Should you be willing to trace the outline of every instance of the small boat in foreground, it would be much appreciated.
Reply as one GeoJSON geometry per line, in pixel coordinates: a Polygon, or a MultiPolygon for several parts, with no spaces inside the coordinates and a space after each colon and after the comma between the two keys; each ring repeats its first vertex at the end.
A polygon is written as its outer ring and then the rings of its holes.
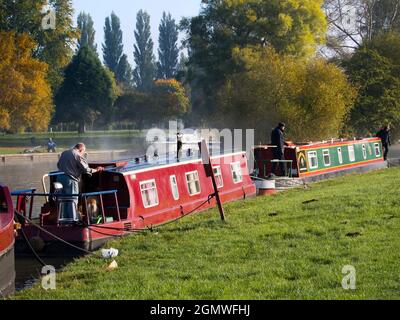
{"type": "Polygon", "coordinates": [[[15,289],[15,272],[14,249],[14,211],[12,201],[9,190],[6,186],[0,185],[0,298],[12,294],[15,289]]]}
{"type": "MultiPolygon", "coordinates": [[[[41,230],[27,220],[22,222],[22,228],[35,250],[44,254],[66,254],[71,248],[54,238],[54,235],[80,248],[91,251],[97,249],[110,239],[132,232],[143,230],[174,220],[192,213],[212,208],[216,205],[214,186],[212,180],[208,175],[201,159],[196,157],[181,159],[159,159],[154,164],[139,158],[129,161],[120,161],[105,163],[96,163],[89,165],[94,168],[100,165],[107,169],[103,172],[94,174],[92,177],[84,176],[81,182],[78,208],[74,207],[72,195],[60,195],[60,187],[56,178],[64,173],[56,172],[45,175],[43,179],[44,193],[39,195],[35,190],[27,190],[12,192],[17,199],[16,210],[29,221],[33,220],[34,199],[38,197],[46,198],[36,223],[43,229],[41,230]],[[47,193],[45,181],[48,177],[50,181],[50,189],[47,193]]],[[[245,151],[211,157],[211,163],[220,199],[223,203],[255,196],[256,190],[249,173],[245,151]]],[[[27,246],[23,238],[17,237],[16,252],[27,252],[27,246]]],[[[73,248],[71,253],[77,253],[73,248]]]]}

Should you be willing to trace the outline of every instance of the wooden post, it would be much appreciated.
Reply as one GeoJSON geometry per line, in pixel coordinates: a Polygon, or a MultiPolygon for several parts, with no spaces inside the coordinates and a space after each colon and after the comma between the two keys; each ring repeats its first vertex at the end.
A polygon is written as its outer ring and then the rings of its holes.
{"type": "Polygon", "coordinates": [[[219,194],[218,188],[215,177],[214,171],[212,167],[211,160],[207,144],[205,140],[203,139],[199,144],[199,146],[202,158],[203,163],[207,177],[211,177],[214,190],[215,194],[216,200],[221,218],[222,221],[225,221],[225,215],[221,200],[219,194]]]}

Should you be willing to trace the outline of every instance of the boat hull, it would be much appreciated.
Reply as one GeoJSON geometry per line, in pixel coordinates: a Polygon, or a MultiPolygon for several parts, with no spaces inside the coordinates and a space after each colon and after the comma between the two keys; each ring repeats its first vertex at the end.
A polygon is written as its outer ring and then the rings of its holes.
{"type": "MultiPolygon", "coordinates": [[[[191,159],[186,161],[139,167],[128,165],[104,172],[99,176],[84,180],[82,184],[88,186],[92,189],[84,189],[83,193],[98,190],[117,190],[116,195],[111,197],[104,196],[98,203],[102,209],[98,211],[104,214],[102,221],[111,221],[106,223],[97,224],[88,219],[88,213],[87,198],[82,204],[82,216],[86,217],[86,221],[80,225],[66,226],[45,217],[35,223],[41,225],[42,230],[29,223],[23,225],[23,230],[36,252],[45,256],[81,254],[80,250],[73,248],[52,236],[52,234],[75,246],[90,251],[98,249],[108,241],[115,238],[135,232],[149,229],[217,206],[215,192],[211,178],[207,173],[201,159],[191,159]],[[146,192],[146,188],[150,188],[152,192],[146,192]]],[[[256,196],[256,188],[252,182],[248,171],[246,153],[239,152],[227,155],[212,157],[211,164],[218,178],[218,193],[222,203],[231,202],[256,196]]],[[[18,255],[31,254],[31,250],[20,233],[17,239],[16,251],[18,255]]],[[[48,212],[46,205],[41,211],[48,212]]]]}
{"type": "Polygon", "coordinates": [[[14,235],[14,211],[9,190],[6,186],[0,185],[0,297],[4,297],[13,293],[15,289],[15,268],[14,245],[15,240],[14,235]]]}
{"type": "Polygon", "coordinates": [[[14,293],[15,289],[15,269],[14,246],[14,242],[10,247],[0,253],[0,297],[5,297],[14,293]]]}
{"type": "Polygon", "coordinates": [[[369,164],[367,165],[362,165],[350,168],[324,173],[306,177],[306,176],[301,178],[303,181],[308,182],[315,182],[323,180],[331,179],[337,177],[343,176],[356,173],[361,173],[359,174],[365,173],[376,170],[384,169],[388,168],[388,165],[386,161],[377,161],[379,162],[369,164]]]}

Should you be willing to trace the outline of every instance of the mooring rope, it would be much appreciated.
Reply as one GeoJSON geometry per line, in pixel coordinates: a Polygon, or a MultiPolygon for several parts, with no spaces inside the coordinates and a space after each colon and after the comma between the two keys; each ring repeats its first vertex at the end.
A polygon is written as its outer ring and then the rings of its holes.
{"type": "MultiPolygon", "coordinates": [[[[150,231],[151,232],[165,226],[176,222],[192,214],[208,203],[210,204],[211,200],[215,197],[215,194],[210,194],[207,199],[198,206],[189,212],[185,214],[183,214],[179,217],[175,219],[156,226],[156,227],[151,226],[151,227],[140,229],[131,229],[101,226],[95,226],[83,225],[83,227],[93,232],[96,232],[106,236],[115,237],[123,237],[123,235],[119,235],[103,233],[92,229],[94,228],[132,233],[146,232],[150,231]]],[[[15,213],[18,217],[22,218],[31,225],[66,245],[85,253],[97,256],[94,252],[89,251],[83,248],[77,246],[57,236],[33,222],[32,220],[26,217],[19,212],[15,211],[15,213]]],[[[41,264],[46,265],[36,252],[29,241],[22,229],[21,229],[23,237],[27,242],[32,252],[41,264]]]]}
{"type": "MultiPolygon", "coordinates": [[[[192,214],[211,201],[215,196],[215,194],[210,194],[207,199],[198,206],[190,211],[190,212],[183,214],[179,217],[173,220],[160,224],[156,226],[151,226],[146,228],[138,229],[131,229],[112,227],[103,226],[91,225],[85,225],[85,227],[94,232],[98,232],[98,233],[103,234],[93,229],[93,227],[96,228],[108,230],[118,231],[132,233],[148,232],[148,231],[152,232],[161,228],[165,226],[176,222],[192,214]]],[[[123,237],[119,235],[107,234],[103,233],[105,234],[104,235],[114,236],[118,236],[123,237]]]]}
{"type": "Polygon", "coordinates": [[[83,248],[77,246],[57,236],[45,229],[35,223],[31,220],[20,213],[16,211],[15,210],[15,214],[20,217],[24,219],[26,221],[31,225],[37,228],[43,232],[47,234],[57,240],[69,246],[87,254],[93,254],[94,256],[94,253],[83,248]]]}
{"type": "Polygon", "coordinates": [[[20,230],[25,241],[35,258],[43,267],[48,265],[40,258],[40,257],[36,251],[31,244],[26,235],[26,234],[23,229],[20,229],[20,230]]]}

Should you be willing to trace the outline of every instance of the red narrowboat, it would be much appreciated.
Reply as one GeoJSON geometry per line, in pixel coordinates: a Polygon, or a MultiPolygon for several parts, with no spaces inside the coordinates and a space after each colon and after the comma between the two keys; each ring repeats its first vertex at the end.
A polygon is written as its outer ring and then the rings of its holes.
{"type": "MultiPolygon", "coordinates": [[[[146,158],[129,161],[90,164],[94,168],[101,165],[107,169],[103,172],[94,174],[92,177],[84,176],[81,181],[78,207],[76,211],[77,218],[71,219],[71,215],[66,215],[66,211],[71,211],[71,198],[57,196],[59,186],[56,182],[60,172],[51,173],[45,176],[44,180],[49,177],[51,190],[48,194],[44,183],[44,194],[38,194],[33,190],[17,191],[12,194],[17,197],[17,211],[29,219],[33,219],[33,199],[44,196],[46,200],[41,209],[38,223],[42,230],[28,222],[23,223],[22,227],[35,249],[45,254],[66,253],[68,248],[51,235],[54,235],[81,248],[92,251],[98,248],[113,237],[159,225],[192,213],[212,208],[216,205],[215,194],[212,180],[207,174],[201,158],[189,158],[177,160],[159,160],[154,163],[148,162],[146,158]]],[[[220,199],[223,203],[255,196],[256,190],[249,174],[246,152],[240,152],[225,155],[210,157],[220,199]]],[[[17,238],[16,251],[25,251],[26,247],[22,239],[17,238]]]]}
{"type": "Polygon", "coordinates": [[[285,160],[281,161],[274,159],[273,146],[261,146],[255,147],[254,151],[256,175],[258,178],[265,179],[286,176],[293,178],[297,178],[303,181],[315,181],[354,172],[365,172],[370,170],[386,168],[388,163],[384,160],[382,144],[380,138],[367,138],[369,139],[349,140],[333,140],[314,143],[299,144],[295,145],[293,144],[286,147],[284,153],[285,160]],[[272,169],[275,162],[275,170],[272,169]]]}
{"type": "Polygon", "coordinates": [[[1,184],[0,187],[0,298],[13,293],[15,288],[15,273],[14,250],[14,211],[9,189],[1,184]]]}

